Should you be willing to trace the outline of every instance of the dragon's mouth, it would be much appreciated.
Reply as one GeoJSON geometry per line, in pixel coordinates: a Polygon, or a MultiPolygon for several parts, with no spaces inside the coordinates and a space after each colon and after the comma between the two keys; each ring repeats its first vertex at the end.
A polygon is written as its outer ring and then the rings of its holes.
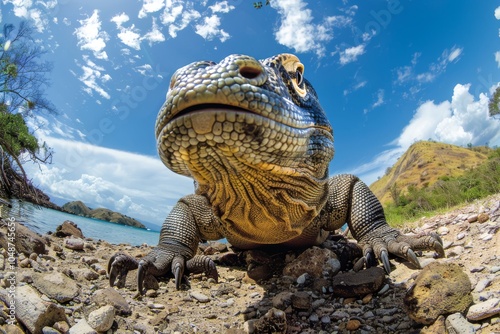
{"type": "Polygon", "coordinates": [[[199,118],[205,112],[208,120],[209,114],[215,114],[219,113],[221,114],[246,115],[246,119],[250,118],[252,119],[259,118],[265,120],[264,122],[273,122],[282,126],[291,129],[301,130],[312,129],[323,132],[328,135],[330,134],[331,130],[329,126],[315,125],[309,122],[290,124],[282,119],[277,119],[273,117],[266,116],[256,111],[226,104],[208,103],[204,103],[191,106],[176,112],[173,116],[166,124],[173,124],[178,119],[185,117],[199,118]]]}
{"type": "Polygon", "coordinates": [[[168,123],[170,123],[175,120],[184,116],[188,116],[190,114],[201,112],[219,111],[224,112],[233,112],[238,113],[236,112],[249,113],[259,115],[258,113],[247,109],[242,108],[229,105],[221,104],[212,104],[209,103],[205,104],[193,105],[178,112],[170,119],[168,123]]]}

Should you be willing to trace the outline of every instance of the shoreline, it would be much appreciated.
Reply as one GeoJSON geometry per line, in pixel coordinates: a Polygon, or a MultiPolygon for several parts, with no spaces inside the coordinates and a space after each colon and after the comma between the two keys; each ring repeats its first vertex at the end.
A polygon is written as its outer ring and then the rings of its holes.
{"type": "MultiPolygon", "coordinates": [[[[190,288],[177,291],[172,280],[153,283],[144,296],[137,298],[136,272],[131,272],[127,277],[124,288],[110,288],[106,271],[108,259],[119,250],[140,258],[149,253],[150,246],[133,246],[126,244],[115,244],[87,238],[82,239],[81,250],[68,248],[68,238],[59,238],[53,234],[39,237],[50,242],[45,245],[46,254],[16,254],[16,265],[10,272],[8,250],[3,248],[0,264],[2,270],[0,285],[6,292],[14,287],[24,302],[44,304],[44,316],[59,320],[47,325],[60,333],[81,328],[89,329],[91,324],[95,326],[95,316],[101,314],[111,320],[109,325],[112,333],[128,333],[134,331],[141,333],[191,333],[195,331],[203,333],[255,333],[265,325],[279,326],[284,321],[287,329],[281,333],[316,333],[347,332],[349,328],[360,333],[404,333],[429,330],[426,326],[411,319],[405,309],[403,299],[420,270],[414,269],[403,261],[392,258],[393,272],[384,276],[382,286],[377,290],[358,297],[340,297],[331,290],[335,280],[325,268],[318,279],[308,275],[296,277],[285,275],[279,270],[262,280],[255,280],[256,271],[250,277],[244,264],[236,263],[230,266],[220,264],[224,258],[234,258],[226,247],[211,243],[203,251],[217,262],[220,278],[218,284],[202,275],[190,275],[190,288]],[[6,273],[15,272],[15,284],[11,284],[6,273]]],[[[460,266],[471,282],[473,305],[500,299],[500,270],[498,266],[500,238],[500,193],[444,214],[420,220],[413,232],[437,231],[445,243],[447,258],[435,260],[428,251],[419,260],[424,265],[431,263],[454,263],[460,266]],[[481,213],[490,214],[490,220],[483,222],[471,221],[481,213]]],[[[461,317],[479,333],[500,333],[500,311],[481,320],[468,320],[466,311],[461,317]]],[[[34,314],[23,315],[16,309],[16,326],[9,326],[5,320],[0,328],[10,333],[26,333],[34,314]]],[[[288,251],[279,263],[270,262],[263,274],[297,260],[300,254],[288,251]]],[[[8,295],[0,293],[0,301],[5,310],[9,310],[8,295]]],[[[4,218],[0,231],[5,234],[8,230],[4,218]]],[[[248,255],[256,260],[260,253],[252,252],[248,255]]],[[[445,315],[442,320],[443,324],[451,316],[445,315]]],[[[22,237],[17,230],[16,238],[22,237]]]]}

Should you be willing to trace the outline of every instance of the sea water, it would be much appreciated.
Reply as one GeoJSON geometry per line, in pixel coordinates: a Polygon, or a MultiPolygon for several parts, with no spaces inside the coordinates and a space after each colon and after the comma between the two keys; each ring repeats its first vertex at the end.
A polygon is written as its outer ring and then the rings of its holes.
{"type": "Polygon", "coordinates": [[[91,218],[82,217],[51,209],[40,207],[28,202],[16,200],[11,200],[12,208],[3,205],[1,211],[1,215],[3,219],[12,218],[38,233],[43,235],[49,232],[55,232],[57,227],[67,220],[74,222],[81,229],[84,236],[97,240],[101,239],[113,244],[126,243],[137,246],[145,243],[151,246],[157,245],[159,238],[159,232],[128,226],[121,225],[91,218]]]}

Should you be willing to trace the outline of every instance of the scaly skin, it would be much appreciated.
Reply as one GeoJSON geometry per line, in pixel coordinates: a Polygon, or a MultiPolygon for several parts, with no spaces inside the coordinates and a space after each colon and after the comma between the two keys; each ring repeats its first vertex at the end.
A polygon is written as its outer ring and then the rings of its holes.
{"type": "Polygon", "coordinates": [[[382,260],[385,270],[390,271],[388,252],[404,258],[420,266],[413,250],[434,249],[440,257],[445,255],[438,235],[407,236],[388,226],[380,203],[366,185],[353,175],[342,175],[329,178],[328,166],[334,154],[332,129],[311,85],[303,76],[304,67],[295,55],[282,54],[260,61],[244,55],[230,55],[218,63],[202,61],[179,68],[172,77],[166,100],[159,113],[156,124],[157,145],[161,160],[174,172],[194,178],[196,182],[195,194],[180,199],[163,224],[158,247],[139,262],[122,253],[112,257],[109,264],[110,284],[123,279],[128,270],[138,268],[139,291],[143,293],[142,284],[147,275],[160,276],[173,273],[178,288],[184,272],[203,272],[216,280],[218,276],[214,263],[207,257],[195,256],[200,241],[225,238],[234,246],[241,249],[250,249],[272,244],[287,247],[303,247],[319,244],[327,238],[329,232],[338,229],[347,222],[352,233],[362,247],[367,263],[373,262],[373,255],[382,260]]]}

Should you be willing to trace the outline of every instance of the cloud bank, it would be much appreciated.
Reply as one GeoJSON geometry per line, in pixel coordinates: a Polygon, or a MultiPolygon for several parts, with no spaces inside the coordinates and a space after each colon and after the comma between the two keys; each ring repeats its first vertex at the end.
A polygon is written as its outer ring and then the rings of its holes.
{"type": "Polygon", "coordinates": [[[479,145],[500,146],[500,120],[489,117],[488,106],[489,97],[482,92],[477,100],[470,92],[471,84],[457,84],[454,88],[451,99],[437,103],[430,100],[423,102],[416,110],[411,120],[402,130],[400,135],[388,145],[393,147],[384,151],[377,156],[372,161],[362,165],[349,172],[360,176],[368,185],[384,174],[386,168],[394,164],[400,156],[414,143],[421,140],[433,140],[460,146],[479,145]]]}
{"type": "Polygon", "coordinates": [[[173,205],[183,196],[193,192],[193,181],[186,177],[175,174],[166,168],[158,158],[139,154],[105,148],[77,141],[52,137],[48,137],[44,139],[55,151],[53,164],[39,166],[30,164],[26,166],[27,171],[33,178],[33,183],[46,191],[49,196],[64,199],[70,201],[79,199],[91,207],[104,207],[119,211],[132,217],[154,223],[161,224],[173,205]]]}

